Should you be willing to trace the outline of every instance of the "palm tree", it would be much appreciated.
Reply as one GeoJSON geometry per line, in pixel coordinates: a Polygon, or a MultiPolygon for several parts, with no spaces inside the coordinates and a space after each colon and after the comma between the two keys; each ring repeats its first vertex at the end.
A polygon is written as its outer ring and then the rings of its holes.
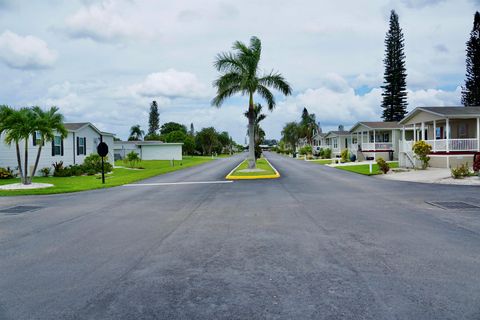
{"type": "MultiPolygon", "coordinates": [[[[38,141],[38,149],[36,158],[34,166],[29,178],[26,176],[27,184],[31,183],[32,177],[35,176],[41,154],[42,148],[45,142],[48,142],[53,140],[56,133],[60,134],[63,139],[68,135],[68,133],[64,125],[64,118],[62,114],[58,113],[58,108],[54,106],[47,111],[42,110],[40,107],[36,106],[32,108],[32,110],[35,116],[35,129],[40,135],[40,141],[38,141]]],[[[33,137],[37,140],[37,135],[33,137]]],[[[35,131],[33,134],[36,135],[35,131]]]]}
{"type": "MultiPolygon", "coordinates": [[[[272,72],[265,74],[259,74],[259,64],[261,56],[261,41],[256,37],[251,37],[249,46],[239,41],[234,42],[232,49],[236,52],[226,52],[218,54],[215,61],[214,66],[220,73],[220,77],[214,81],[213,85],[217,90],[216,95],[212,101],[213,106],[220,107],[226,99],[236,94],[247,95],[249,98],[249,132],[254,132],[254,95],[257,94],[266,101],[269,110],[272,111],[276,104],[275,98],[269,88],[275,89],[286,95],[290,95],[292,90],[288,83],[280,73],[272,72]]],[[[249,168],[255,168],[255,160],[254,145],[255,147],[254,135],[249,135],[249,168]]]]}
{"type": "Polygon", "coordinates": [[[9,137],[8,142],[5,137],[5,141],[9,146],[14,141],[15,143],[17,159],[18,170],[21,178],[22,183],[24,182],[24,178],[20,155],[20,149],[19,142],[21,138],[18,134],[18,132],[14,134],[11,130],[13,123],[12,119],[13,115],[16,111],[13,109],[3,104],[0,108],[0,135],[5,132],[9,137]]]}
{"type": "Polygon", "coordinates": [[[130,135],[128,139],[130,141],[137,141],[142,140],[143,136],[144,136],[144,132],[141,128],[139,124],[132,126],[130,129],[130,135]]]}
{"type": "Polygon", "coordinates": [[[282,137],[285,142],[291,145],[293,153],[297,152],[296,151],[296,145],[301,133],[301,127],[295,122],[288,122],[284,127],[282,131],[282,137]]]}
{"type": "MultiPolygon", "coordinates": [[[[263,138],[265,134],[265,133],[262,128],[261,128],[259,123],[265,119],[266,115],[262,113],[261,112],[263,107],[262,105],[257,103],[254,107],[254,138],[255,144],[261,143],[260,142],[262,137],[261,137],[259,133],[263,131],[263,138]]],[[[243,114],[248,118],[249,116],[249,111],[247,111],[243,114]]],[[[247,130],[247,134],[248,136],[251,132],[247,130]]]]}
{"type": "Polygon", "coordinates": [[[5,133],[5,143],[9,145],[15,143],[16,148],[18,168],[22,184],[28,184],[27,176],[28,170],[28,140],[30,136],[34,131],[34,121],[35,117],[31,108],[22,108],[17,110],[6,107],[6,109],[2,108],[6,117],[2,119],[2,125],[0,129],[0,133],[5,133]],[[25,140],[24,151],[24,168],[22,169],[20,150],[19,144],[21,140],[25,140]]]}

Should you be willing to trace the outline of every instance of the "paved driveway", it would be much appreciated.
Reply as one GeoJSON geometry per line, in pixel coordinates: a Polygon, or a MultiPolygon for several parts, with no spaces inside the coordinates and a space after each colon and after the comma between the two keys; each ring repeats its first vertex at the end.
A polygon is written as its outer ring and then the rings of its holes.
{"type": "Polygon", "coordinates": [[[281,179],[274,180],[195,184],[162,184],[166,182],[203,182],[220,181],[240,160],[239,155],[146,180],[149,186],[122,187],[74,194],[33,197],[0,198],[0,208],[22,203],[43,206],[39,211],[15,215],[0,214],[0,319],[480,319],[480,211],[445,210],[429,205],[424,201],[457,200],[480,205],[479,189],[475,187],[432,185],[386,181],[270,154],[270,160],[282,174],[281,179]]]}

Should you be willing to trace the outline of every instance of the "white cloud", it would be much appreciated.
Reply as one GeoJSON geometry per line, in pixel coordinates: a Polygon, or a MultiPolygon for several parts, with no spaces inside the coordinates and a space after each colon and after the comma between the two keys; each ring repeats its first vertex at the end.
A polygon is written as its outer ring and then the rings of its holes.
{"type": "Polygon", "coordinates": [[[131,92],[140,96],[147,97],[157,97],[180,98],[207,98],[212,90],[199,81],[195,74],[187,72],[176,71],[175,69],[169,69],[166,71],[149,74],[143,81],[130,87],[131,92]]]}
{"type": "Polygon", "coordinates": [[[439,4],[440,3],[445,1],[447,0],[402,0],[402,3],[409,8],[414,8],[414,9],[418,8],[422,8],[439,4]]]}
{"type": "Polygon", "coordinates": [[[409,109],[414,109],[415,107],[426,106],[456,106],[460,105],[461,87],[457,87],[455,91],[448,91],[436,89],[432,89],[420,90],[413,91],[409,90],[408,93],[409,109]]]}
{"type": "Polygon", "coordinates": [[[49,48],[46,42],[36,37],[28,35],[24,37],[8,30],[0,34],[0,59],[11,68],[24,69],[38,69],[51,67],[57,59],[57,53],[49,48]]]}
{"type": "Polygon", "coordinates": [[[112,0],[107,0],[100,3],[83,7],[74,14],[66,18],[66,31],[69,36],[73,38],[89,38],[98,42],[112,42],[132,37],[138,36],[142,37],[148,35],[145,30],[133,21],[129,20],[126,15],[122,15],[118,1],[112,0]]]}

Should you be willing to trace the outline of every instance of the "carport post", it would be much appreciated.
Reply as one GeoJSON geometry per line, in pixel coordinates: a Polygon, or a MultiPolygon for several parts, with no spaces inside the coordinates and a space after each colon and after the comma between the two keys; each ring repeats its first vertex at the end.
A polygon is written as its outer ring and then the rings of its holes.
{"type": "Polygon", "coordinates": [[[433,152],[436,152],[436,120],[433,120],[433,141],[434,139],[433,144],[433,152]]]}

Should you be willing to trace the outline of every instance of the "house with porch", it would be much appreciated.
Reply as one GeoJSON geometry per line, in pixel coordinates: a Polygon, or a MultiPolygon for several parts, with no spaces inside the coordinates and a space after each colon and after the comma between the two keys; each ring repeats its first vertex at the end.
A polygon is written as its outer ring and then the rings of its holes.
{"type": "Polygon", "coordinates": [[[434,167],[445,168],[455,167],[461,164],[467,163],[471,168],[473,160],[473,154],[480,151],[480,107],[418,107],[406,115],[400,122],[402,126],[402,138],[399,147],[399,165],[405,167],[418,166],[418,160],[416,160],[412,151],[412,146],[416,141],[423,140],[432,146],[432,151],[430,155],[430,166],[434,167]],[[409,129],[413,134],[407,135],[409,129]]]}
{"type": "Polygon", "coordinates": [[[351,140],[351,136],[349,131],[344,130],[344,126],[339,126],[339,130],[335,131],[331,131],[326,134],[324,138],[326,147],[331,149],[332,153],[332,158],[340,157],[342,150],[347,149],[350,147],[351,140]]]}
{"type": "MultiPolygon", "coordinates": [[[[352,142],[349,149],[350,153],[356,155],[357,161],[372,160],[376,160],[379,156],[388,161],[398,160],[399,142],[402,131],[402,126],[397,122],[373,122],[363,121],[357,123],[351,128],[350,133],[352,142]]],[[[411,133],[408,129],[406,134],[408,137],[411,133]]]]}

